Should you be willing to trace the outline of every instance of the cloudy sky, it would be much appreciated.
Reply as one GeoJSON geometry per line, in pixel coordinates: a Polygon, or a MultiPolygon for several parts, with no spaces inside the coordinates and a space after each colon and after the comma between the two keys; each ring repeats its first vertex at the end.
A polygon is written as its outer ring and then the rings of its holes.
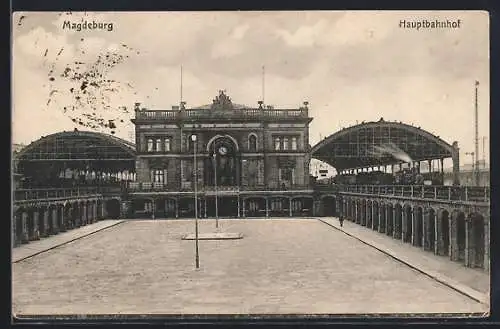
{"type": "Polygon", "coordinates": [[[487,12],[230,12],[180,13],[15,13],[13,19],[13,142],[27,144],[43,135],[75,128],[110,132],[129,140],[134,127],[130,122],[134,101],[153,108],[169,108],[180,101],[180,66],[183,66],[183,97],[189,108],[210,103],[220,88],[225,90],[235,103],[257,106],[257,102],[262,96],[262,66],[266,65],[265,102],[276,107],[299,107],[305,100],[309,101],[313,120],[310,129],[310,144],[314,145],[320,138],[357,122],[383,119],[401,121],[421,127],[438,135],[448,142],[458,141],[462,152],[461,163],[471,161],[464,153],[474,150],[473,136],[474,82],[479,80],[479,137],[486,136],[489,145],[489,29],[487,12]],[[422,19],[460,21],[460,29],[404,29],[399,27],[400,20],[413,21],[422,19]],[[63,30],[64,21],[79,23],[83,20],[113,24],[113,30],[63,30]],[[81,81],[90,75],[99,83],[82,89],[81,81]],[[103,125],[113,119],[117,127],[112,129],[103,125]]]}

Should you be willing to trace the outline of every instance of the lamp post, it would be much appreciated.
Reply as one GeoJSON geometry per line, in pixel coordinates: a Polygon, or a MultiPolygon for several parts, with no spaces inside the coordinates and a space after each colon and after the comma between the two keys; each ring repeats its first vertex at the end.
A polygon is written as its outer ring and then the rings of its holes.
{"type": "Polygon", "coordinates": [[[214,177],[215,197],[215,209],[216,215],[216,228],[218,228],[218,196],[217,177],[217,167],[216,148],[216,144],[214,139],[214,151],[213,155],[214,165],[214,177]]]}
{"type": "Polygon", "coordinates": [[[193,140],[194,164],[193,166],[194,170],[194,196],[195,206],[194,204],[195,212],[195,259],[196,267],[198,270],[199,266],[199,258],[198,235],[198,209],[197,186],[197,162],[196,158],[197,146],[196,139],[197,141],[197,136],[193,134],[191,137],[192,142],[193,140]]]}

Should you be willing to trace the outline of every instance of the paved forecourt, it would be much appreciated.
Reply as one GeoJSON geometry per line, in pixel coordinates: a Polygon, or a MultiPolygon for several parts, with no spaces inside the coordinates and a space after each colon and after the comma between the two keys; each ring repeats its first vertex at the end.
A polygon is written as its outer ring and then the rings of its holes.
{"type": "MultiPolygon", "coordinates": [[[[487,307],[403,264],[375,249],[315,219],[221,220],[221,232],[243,233],[243,239],[225,240],[199,240],[201,269],[194,269],[194,240],[181,240],[184,235],[194,232],[194,220],[137,220],[122,223],[13,264],[13,310],[15,314],[99,314],[126,313],[202,314],[337,313],[448,313],[487,312],[487,307]]],[[[200,233],[216,232],[214,220],[200,220],[200,233]]]]}

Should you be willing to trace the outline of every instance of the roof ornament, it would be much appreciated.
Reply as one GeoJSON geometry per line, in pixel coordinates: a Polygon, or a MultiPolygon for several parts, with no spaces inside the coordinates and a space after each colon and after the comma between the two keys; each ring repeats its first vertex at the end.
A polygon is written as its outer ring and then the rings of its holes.
{"type": "Polygon", "coordinates": [[[384,122],[384,120],[382,116],[379,121],[380,122],[384,122]]]}
{"type": "Polygon", "coordinates": [[[231,99],[225,94],[225,90],[219,90],[219,94],[213,101],[213,105],[212,103],[211,109],[218,110],[222,110],[231,109],[233,108],[231,99]]]}

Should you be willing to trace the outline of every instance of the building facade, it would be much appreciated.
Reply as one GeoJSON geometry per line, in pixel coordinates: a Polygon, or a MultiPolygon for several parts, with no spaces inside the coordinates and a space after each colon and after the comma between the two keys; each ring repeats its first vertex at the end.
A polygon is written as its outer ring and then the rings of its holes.
{"type": "Polygon", "coordinates": [[[130,191],[134,200],[133,211],[138,212],[151,212],[157,216],[174,217],[192,216],[194,211],[194,191],[199,202],[198,213],[201,217],[223,216],[246,216],[287,215],[312,209],[312,193],[309,177],[310,148],[309,143],[309,125],[312,120],[308,115],[307,101],[302,107],[295,109],[277,109],[261,104],[254,108],[233,103],[223,90],[210,105],[187,109],[184,103],[169,110],[148,110],[136,103],[134,123],[136,134],[136,167],[137,181],[132,184],[130,191]]]}

